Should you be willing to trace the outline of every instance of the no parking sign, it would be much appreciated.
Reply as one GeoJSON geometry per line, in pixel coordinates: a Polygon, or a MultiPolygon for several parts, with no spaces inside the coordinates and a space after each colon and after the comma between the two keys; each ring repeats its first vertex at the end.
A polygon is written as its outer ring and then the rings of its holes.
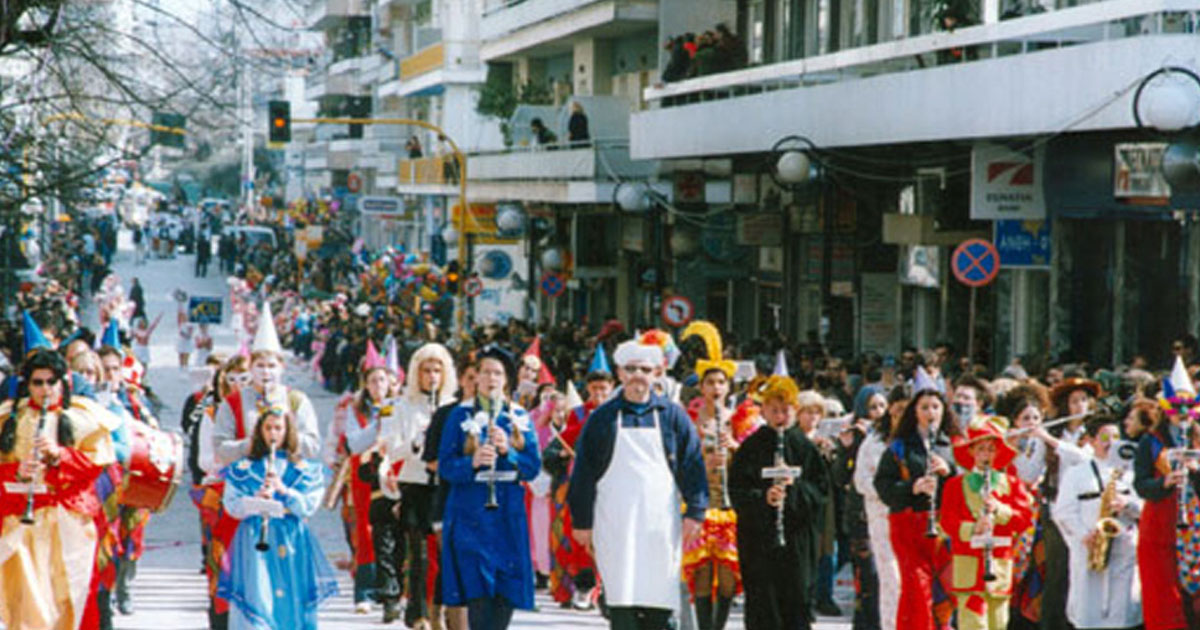
{"type": "Polygon", "coordinates": [[[662,302],[661,315],[664,322],[673,327],[682,327],[687,325],[691,321],[694,316],[694,307],[691,301],[684,296],[676,296],[668,298],[662,302]]]}
{"type": "Polygon", "coordinates": [[[991,283],[996,277],[1000,268],[1000,256],[993,244],[985,240],[976,238],[968,240],[959,245],[954,251],[951,258],[951,266],[954,276],[962,283],[970,287],[980,287],[991,283]]]}

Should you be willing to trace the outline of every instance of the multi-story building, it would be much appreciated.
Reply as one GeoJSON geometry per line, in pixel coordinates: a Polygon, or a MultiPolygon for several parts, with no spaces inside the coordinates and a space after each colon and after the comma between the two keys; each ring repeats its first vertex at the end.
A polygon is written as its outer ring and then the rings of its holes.
{"type": "Polygon", "coordinates": [[[677,271],[673,289],[691,296],[699,313],[725,323],[755,321],[756,330],[738,330],[742,336],[766,334],[777,322],[790,339],[821,334],[838,351],[892,353],[945,340],[1000,368],[1014,357],[1122,364],[1145,352],[1154,365],[1166,361],[1171,339],[1200,326],[1200,244],[1189,209],[1197,207],[1181,185],[1172,191],[1158,166],[1171,136],[1140,127],[1133,114],[1136,93],[1141,117],[1175,118],[1184,127],[1200,122],[1200,84],[1180,71],[1144,81],[1163,66],[1182,66],[1193,72],[1200,44],[1194,33],[1200,4],[1194,0],[1137,0],[940,3],[760,0],[659,0],[661,38],[711,30],[721,21],[735,33],[750,64],[645,88],[647,107],[633,114],[630,125],[633,160],[659,160],[674,174],[708,187],[715,178],[733,183],[727,201],[706,203],[700,239],[710,258],[721,241],[734,251],[730,264],[749,267],[752,282],[730,284],[723,279],[677,271]],[[950,251],[972,235],[998,242],[1003,261],[996,281],[974,292],[951,278],[950,251]],[[801,184],[778,183],[770,176],[783,148],[807,149],[813,175],[801,184]],[[968,344],[968,322],[975,323],[974,343],[968,344]]]}

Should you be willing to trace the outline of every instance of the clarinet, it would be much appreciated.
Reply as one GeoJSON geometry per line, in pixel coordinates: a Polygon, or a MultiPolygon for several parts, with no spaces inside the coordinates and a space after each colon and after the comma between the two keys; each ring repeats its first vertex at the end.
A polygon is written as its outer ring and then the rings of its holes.
{"type": "Polygon", "coordinates": [[[1190,520],[1187,513],[1187,507],[1190,491],[1189,475],[1187,474],[1186,459],[1187,449],[1190,445],[1189,427],[1190,421],[1184,420],[1180,424],[1185,441],[1180,448],[1177,460],[1178,470],[1183,471],[1184,476],[1177,495],[1177,520],[1176,524],[1178,529],[1187,529],[1190,525],[1190,520]]]}
{"type": "Polygon", "coordinates": [[[723,442],[724,429],[728,428],[728,413],[723,417],[720,411],[720,407],[716,407],[717,411],[717,419],[718,447],[722,455],[722,463],[718,470],[721,490],[721,494],[719,508],[722,510],[727,510],[731,508],[731,502],[728,489],[728,461],[729,453],[723,442]]]}
{"type": "MultiPolygon", "coordinates": [[[[487,482],[487,488],[488,494],[485,508],[489,510],[494,510],[499,508],[496,494],[495,475],[497,468],[497,461],[494,456],[492,462],[489,468],[489,476],[487,482]]],[[[488,434],[487,439],[489,440],[492,433],[495,428],[495,423],[502,401],[498,399],[492,399],[493,408],[488,418],[488,434]]]]}
{"type": "MultiPolygon", "coordinates": [[[[30,525],[35,523],[34,514],[34,507],[35,499],[34,490],[36,481],[33,477],[28,480],[25,511],[20,519],[21,524],[30,525]]],[[[35,438],[42,434],[46,420],[46,412],[43,407],[40,412],[35,438]]],[[[39,450],[35,443],[31,456],[32,461],[37,462],[40,458],[39,450]]]]}
{"type": "MultiPolygon", "coordinates": [[[[937,494],[936,489],[930,496],[930,509],[928,513],[927,528],[925,534],[925,538],[938,538],[938,533],[937,529],[938,513],[937,494]]],[[[934,477],[931,467],[933,452],[931,438],[925,441],[925,446],[927,458],[927,468],[931,469],[926,473],[926,477],[934,477]]]]}
{"type": "MultiPolygon", "coordinates": [[[[263,514],[261,518],[260,534],[259,539],[255,546],[256,550],[263,552],[268,551],[269,545],[267,541],[270,518],[269,514],[263,514]]],[[[267,468],[267,474],[273,473],[275,469],[276,448],[273,445],[270,450],[267,468]]]]}
{"type": "MultiPolygon", "coordinates": [[[[781,548],[786,546],[785,524],[784,517],[784,508],[786,501],[786,496],[776,508],[775,522],[776,534],[776,546],[781,548]]],[[[780,428],[777,432],[777,442],[775,456],[775,467],[781,467],[785,465],[785,452],[784,429],[780,428]]],[[[775,485],[780,486],[784,484],[784,479],[776,479],[775,485]]]]}
{"type": "MultiPolygon", "coordinates": [[[[997,576],[993,573],[992,566],[993,540],[992,539],[993,527],[990,523],[985,534],[986,538],[984,542],[984,573],[983,578],[985,582],[991,582],[996,580],[997,576]]],[[[984,478],[982,490],[983,498],[983,514],[990,517],[990,511],[987,506],[987,502],[991,497],[992,492],[991,483],[991,470],[990,466],[984,472],[984,478]]]]}

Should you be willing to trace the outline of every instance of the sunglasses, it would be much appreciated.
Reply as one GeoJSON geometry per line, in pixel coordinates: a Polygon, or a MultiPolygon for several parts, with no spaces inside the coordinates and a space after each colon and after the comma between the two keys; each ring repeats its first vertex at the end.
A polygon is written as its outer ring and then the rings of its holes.
{"type": "Polygon", "coordinates": [[[29,382],[31,387],[54,386],[59,382],[59,378],[52,378],[50,379],[31,379],[29,382]]]}
{"type": "Polygon", "coordinates": [[[642,365],[635,366],[627,366],[623,368],[625,371],[633,373],[634,372],[640,372],[646,374],[651,374],[655,371],[655,367],[642,365]]]}
{"type": "Polygon", "coordinates": [[[229,384],[238,385],[250,384],[252,377],[249,373],[242,372],[240,373],[231,373],[226,376],[226,380],[229,384]]]}

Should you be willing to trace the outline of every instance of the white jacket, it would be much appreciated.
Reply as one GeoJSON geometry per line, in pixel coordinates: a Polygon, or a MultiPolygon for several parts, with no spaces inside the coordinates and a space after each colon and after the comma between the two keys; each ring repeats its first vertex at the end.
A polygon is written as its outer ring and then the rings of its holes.
{"type": "Polygon", "coordinates": [[[386,447],[386,460],[391,462],[404,461],[398,477],[399,483],[418,484],[426,485],[430,483],[430,477],[421,458],[423,451],[426,432],[436,409],[427,397],[417,400],[407,396],[397,399],[391,415],[384,418],[380,431],[380,437],[384,440],[386,447]]]}

